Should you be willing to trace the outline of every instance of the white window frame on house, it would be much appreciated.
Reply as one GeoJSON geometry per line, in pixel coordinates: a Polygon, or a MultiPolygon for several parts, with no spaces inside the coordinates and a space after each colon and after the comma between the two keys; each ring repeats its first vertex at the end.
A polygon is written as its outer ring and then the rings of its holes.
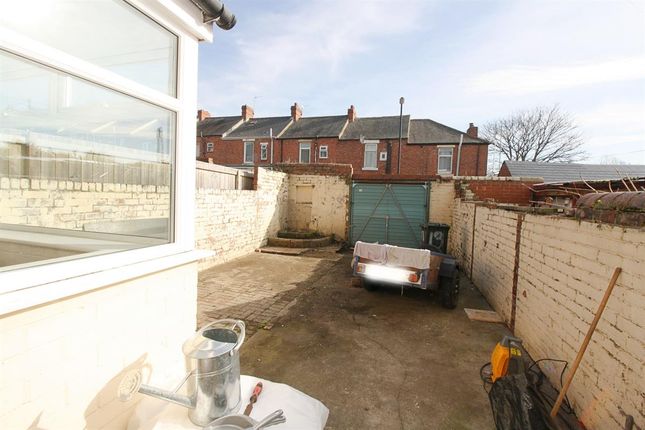
{"type": "Polygon", "coordinates": [[[299,144],[299,163],[304,164],[309,164],[311,161],[311,141],[300,141],[299,144]],[[306,161],[303,161],[303,150],[307,150],[308,152],[308,156],[306,161]]]}
{"type": "Polygon", "coordinates": [[[362,170],[371,171],[378,171],[378,146],[379,140],[363,140],[364,150],[364,157],[362,170]],[[368,165],[368,152],[374,154],[374,165],[368,165]]]}
{"type": "Polygon", "coordinates": [[[244,147],[243,164],[254,164],[254,140],[245,140],[243,141],[244,147]]]}
{"type": "Polygon", "coordinates": [[[198,40],[212,40],[212,31],[209,25],[202,25],[201,11],[188,2],[144,0],[126,0],[139,11],[178,37],[176,66],[177,71],[176,96],[169,95],[141,84],[6,28],[0,28],[0,49],[27,60],[166,109],[175,113],[175,147],[172,156],[174,163],[171,184],[171,213],[170,218],[171,242],[137,249],[39,264],[0,272],[0,315],[125,281],[144,275],[191,263],[211,253],[194,251],[194,215],[195,177],[194,160],[195,130],[194,111],[197,105],[197,81],[191,77],[197,76],[198,40]]]}
{"type": "Polygon", "coordinates": [[[214,143],[212,142],[207,142],[206,151],[207,153],[213,152],[214,147],[214,143]]]}
{"type": "Polygon", "coordinates": [[[260,160],[262,161],[266,161],[268,158],[268,143],[264,142],[260,143],[260,160]]]}
{"type": "Polygon", "coordinates": [[[437,172],[440,174],[452,174],[453,166],[454,146],[438,146],[438,157],[437,172]],[[441,162],[442,158],[447,159],[451,160],[449,162],[450,169],[441,169],[441,162]],[[446,151],[449,150],[451,154],[442,154],[442,150],[446,151]]]}
{"type": "Polygon", "coordinates": [[[321,145],[319,148],[319,159],[327,159],[328,157],[328,145],[321,145]]]}

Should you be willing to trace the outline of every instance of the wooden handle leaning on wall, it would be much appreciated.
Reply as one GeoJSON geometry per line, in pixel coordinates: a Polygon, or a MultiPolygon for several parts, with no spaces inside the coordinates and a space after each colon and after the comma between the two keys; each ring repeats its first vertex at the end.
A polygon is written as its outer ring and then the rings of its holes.
{"type": "Polygon", "coordinates": [[[607,289],[601,301],[597,311],[580,348],[567,378],[551,411],[550,416],[554,418],[557,414],[574,376],[597,325],[607,303],[613,289],[622,270],[620,267],[616,267],[607,289]]]}

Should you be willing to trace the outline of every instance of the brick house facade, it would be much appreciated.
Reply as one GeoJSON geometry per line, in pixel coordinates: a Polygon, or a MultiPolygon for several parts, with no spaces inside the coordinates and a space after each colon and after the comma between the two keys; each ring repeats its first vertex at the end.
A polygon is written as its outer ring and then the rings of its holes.
{"type": "Polygon", "coordinates": [[[472,176],[485,175],[488,155],[488,143],[477,137],[477,128],[471,123],[466,134],[431,120],[395,116],[359,118],[353,105],[349,108],[346,116],[303,117],[300,105],[293,104],[289,116],[260,118],[255,118],[252,108],[244,105],[240,117],[211,117],[199,111],[197,127],[197,159],[232,166],[257,166],[281,163],[320,163],[351,164],[356,177],[386,177],[432,175],[464,175],[472,176]],[[399,158],[399,131],[400,127],[402,151],[399,158]],[[463,140],[459,156],[459,141],[463,140]]]}

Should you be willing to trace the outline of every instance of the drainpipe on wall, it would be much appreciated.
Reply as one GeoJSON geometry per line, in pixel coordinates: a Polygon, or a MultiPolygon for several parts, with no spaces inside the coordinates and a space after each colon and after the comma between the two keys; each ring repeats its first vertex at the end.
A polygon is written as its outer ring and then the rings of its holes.
{"type": "Polygon", "coordinates": [[[272,129],[271,127],[269,131],[270,133],[270,141],[271,149],[270,164],[273,164],[273,162],[274,154],[273,156],[274,150],[274,143],[272,129]]]}
{"type": "Polygon", "coordinates": [[[398,153],[397,173],[400,174],[401,153],[402,151],[402,130],[403,126],[402,121],[402,113],[403,105],[405,101],[404,97],[401,97],[399,101],[400,105],[400,122],[399,135],[398,142],[399,140],[398,153]]]}
{"type": "Polygon", "coordinates": [[[457,160],[456,171],[456,176],[459,176],[460,172],[460,160],[461,152],[463,141],[463,134],[461,134],[458,148],[457,160]]]}

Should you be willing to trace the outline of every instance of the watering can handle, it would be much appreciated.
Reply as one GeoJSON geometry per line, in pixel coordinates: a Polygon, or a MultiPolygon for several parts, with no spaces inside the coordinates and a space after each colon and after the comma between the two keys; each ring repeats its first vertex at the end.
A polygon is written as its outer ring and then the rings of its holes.
{"type": "Polygon", "coordinates": [[[238,351],[243,343],[245,339],[245,323],[241,320],[236,320],[233,327],[238,327],[240,331],[240,334],[234,348],[234,351],[238,351]]]}

